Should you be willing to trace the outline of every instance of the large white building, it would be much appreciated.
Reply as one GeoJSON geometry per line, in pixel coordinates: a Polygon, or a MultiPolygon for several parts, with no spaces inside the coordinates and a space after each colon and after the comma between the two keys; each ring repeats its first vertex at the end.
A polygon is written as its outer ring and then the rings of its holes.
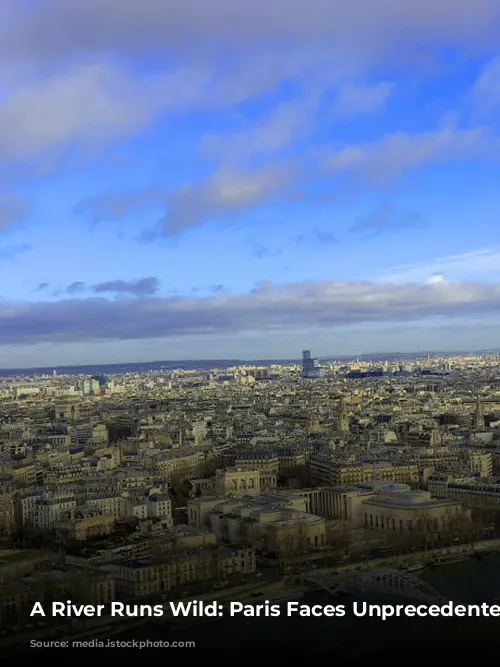
{"type": "Polygon", "coordinates": [[[223,542],[248,542],[263,550],[278,550],[280,543],[299,536],[304,543],[304,547],[317,548],[323,546],[325,542],[326,522],[324,518],[306,511],[307,499],[298,492],[289,492],[249,496],[218,498],[217,497],[192,499],[188,501],[188,523],[194,527],[211,531],[223,542]]]}
{"type": "Polygon", "coordinates": [[[416,521],[424,521],[430,527],[441,527],[449,519],[450,515],[461,511],[461,504],[454,500],[432,498],[430,492],[421,490],[413,491],[406,485],[383,480],[373,480],[353,486],[337,486],[309,489],[301,491],[306,499],[308,511],[333,519],[340,519],[350,523],[353,528],[364,527],[376,530],[395,530],[402,531],[411,530],[416,521]]]}

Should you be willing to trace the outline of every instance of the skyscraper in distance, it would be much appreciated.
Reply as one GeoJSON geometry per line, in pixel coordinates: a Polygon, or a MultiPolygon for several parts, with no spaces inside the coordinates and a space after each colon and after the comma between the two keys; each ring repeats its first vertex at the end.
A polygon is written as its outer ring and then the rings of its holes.
{"type": "Polygon", "coordinates": [[[318,366],[317,359],[313,358],[310,350],[304,350],[302,354],[302,377],[310,379],[315,378],[321,377],[323,374],[323,370],[318,366]]]}

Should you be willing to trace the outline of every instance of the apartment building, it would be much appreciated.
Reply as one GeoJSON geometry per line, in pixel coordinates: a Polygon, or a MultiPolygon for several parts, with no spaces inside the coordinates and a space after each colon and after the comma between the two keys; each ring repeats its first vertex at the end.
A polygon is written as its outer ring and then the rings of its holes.
{"type": "Polygon", "coordinates": [[[256,561],[253,547],[245,546],[230,546],[219,548],[204,547],[191,552],[175,553],[161,560],[148,559],[136,560],[118,564],[114,568],[117,593],[125,597],[139,597],[177,590],[186,585],[197,582],[216,580],[235,574],[250,574],[255,572],[256,561]]]}

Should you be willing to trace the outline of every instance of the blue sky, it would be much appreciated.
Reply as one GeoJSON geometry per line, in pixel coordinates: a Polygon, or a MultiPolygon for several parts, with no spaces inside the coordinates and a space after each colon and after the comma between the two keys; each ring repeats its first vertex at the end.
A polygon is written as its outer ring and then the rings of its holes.
{"type": "Polygon", "coordinates": [[[208,16],[205,0],[160,3],[155,0],[4,0],[0,14],[0,146],[0,368],[163,359],[298,357],[305,346],[320,356],[390,351],[454,350],[496,348],[500,306],[500,6],[497,0],[421,1],[417,6],[408,0],[274,0],[270,2],[211,0],[208,16]]]}

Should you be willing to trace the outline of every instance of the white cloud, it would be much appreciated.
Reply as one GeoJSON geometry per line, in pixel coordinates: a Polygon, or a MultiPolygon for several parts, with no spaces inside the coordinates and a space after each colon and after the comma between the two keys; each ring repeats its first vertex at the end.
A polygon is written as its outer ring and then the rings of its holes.
{"type": "Polygon", "coordinates": [[[434,285],[437,284],[441,284],[445,282],[445,281],[443,276],[439,274],[435,274],[426,280],[426,284],[434,285]]]}
{"type": "Polygon", "coordinates": [[[186,229],[197,225],[206,220],[228,212],[237,212],[259,204],[286,191],[290,185],[295,171],[293,163],[283,165],[270,165],[257,169],[240,169],[225,167],[218,170],[205,180],[196,184],[188,184],[182,187],[172,195],[168,204],[168,213],[161,222],[161,234],[168,236],[175,235],[186,229]]]}
{"type": "Polygon", "coordinates": [[[485,65],[474,85],[473,90],[473,94],[474,100],[477,106],[477,110],[481,112],[490,111],[500,106],[500,57],[497,57],[485,65]]]}
{"type": "Polygon", "coordinates": [[[398,132],[385,135],[382,139],[369,143],[355,144],[336,150],[327,151],[321,163],[324,169],[331,172],[351,172],[358,173],[370,182],[378,184],[393,180],[408,170],[416,168],[431,160],[438,161],[454,160],[479,155],[496,156],[500,141],[489,136],[485,128],[479,127],[468,129],[458,129],[447,124],[439,130],[413,134],[398,132]]]}
{"type": "Polygon", "coordinates": [[[382,108],[392,94],[393,88],[393,84],[389,82],[381,82],[373,84],[346,84],[342,86],[338,94],[335,106],[335,113],[341,116],[345,116],[375,112],[382,108]]]}
{"type": "Polygon", "coordinates": [[[233,134],[211,134],[203,136],[199,149],[201,154],[222,158],[225,162],[234,160],[247,159],[253,155],[261,153],[273,153],[287,148],[292,144],[307,138],[314,126],[314,116],[318,99],[311,100],[293,101],[286,102],[277,106],[266,119],[257,122],[245,129],[233,134]]]}
{"type": "Polygon", "coordinates": [[[236,64],[222,73],[204,65],[161,71],[153,75],[139,76],[132,71],[105,60],[76,67],[37,82],[21,83],[0,105],[0,158],[21,159],[56,149],[77,142],[92,147],[136,133],[164,113],[177,114],[202,108],[212,109],[224,105],[240,103],[273,87],[283,76],[299,71],[305,64],[301,61],[285,63],[279,68],[269,70],[270,60],[262,58],[262,67],[236,64]]]}
{"type": "MultiPolygon", "coordinates": [[[[74,141],[99,142],[136,132],[164,112],[239,103],[273,88],[281,81],[298,77],[312,88],[316,80],[334,81],[341,75],[369,75],[380,57],[391,67],[427,61],[435,46],[441,50],[444,43],[481,49],[488,43],[500,44],[500,9],[497,0],[443,0],[437,9],[435,0],[422,0],[412,10],[412,20],[408,22],[408,6],[398,0],[373,0],[368,15],[366,0],[276,0],[272,2],[212,0],[207,14],[205,0],[189,0],[179,3],[140,0],[53,0],[36,4],[18,3],[15,21],[0,36],[0,81],[9,82],[0,109],[0,156],[21,158],[74,141]],[[158,76],[144,79],[140,74],[144,65],[151,69],[152,56],[157,67],[168,65],[158,76]],[[30,64],[30,76],[24,80],[22,63],[30,64]],[[21,78],[13,82],[13,73],[21,78]]],[[[338,95],[336,113],[361,113],[378,110],[392,92],[390,82],[346,84],[338,95]]],[[[256,146],[267,151],[277,145],[280,149],[300,122],[295,109],[279,109],[269,125],[253,129],[256,146]]],[[[361,147],[353,147],[336,156],[344,165],[358,159],[353,152],[361,147]]],[[[407,149],[406,135],[393,136],[389,150],[407,149]]],[[[220,151],[221,138],[206,139],[214,152],[220,151]]],[[[244,137],[234,137],[233,151],[241,151],[244,137]]]]}
{"type": "Polygon", "coordinates": [[[418,4],[398,0],[309,0],[274,0],[270,2],[251,0],[211,0],[208,12],[206,0],[186,0],[174,3],[154,0],[52,0],[39,3],[26,17],[7,32],[0,41],[0,57],[60,61],[89,52],[108,54],[111,50],[135,57],[139,54],[163,52],[204,56],[216,53],[234,54],[235,50],[255,54],[267,48],[276,49],[287,45],[292,52],[301,49],[328,49],[354,59],[372,63],[376,57],[395,56],[400,61],[422,57],[422,45],[442,47],[444,43],[483,50],[487,46],[497,46],[500,42],[500,7],[497,0],[421,0],[418,4]]]}
{"type": "Polygon", "coordinates": [[[384,273],[383,280],[407,281],[419,281],[426,280],[434,276],[445,276],[451,280],[476,279],[480,280],[490,276],[500,276],[500,250],[490,249],[481,249],[476,251],[448,256],[418,263],[400,266],[389,269],[384,273]]]}
{"type": "Polygon", "coordinates": [[[0,345],[59,341],[132,340],[184,335],[206,335],[235,332],[303,329],[306,323],[309,328],[328,328],[360,323],[406,322],[444,317],[477,317],[500,314],[500,283],[486,284],[467,282],[441,282],[434,284],[391,282],[380,283],[364,281],[352,282],[330,281],[321,283],[310,282],[282,285],[266,282],[259,285],[249,294],[218,294],[203,298],[179,296],[168,298],[138,298],[113,300],[94,298],[67,299],[54,302],[0,302],[0,345]]]}
{"type": "Polygon", "coordinates": [[[409,210],[401,211],[394,211],[388,204],[384,204],[372,213],[362,217],[350,228],[349,232],[357,234],[361,237],[371,238],[389,232],[400,232],[417,227],[421,222],[421,217],[418,212],[409,210]]]}
{"type": "Polygon", "coordinates": [[[8,194],[0,195],[0,232],[4,230],[12,225],[22,221],[27,216],[29,209],[28,203],[24,198],[17,195],[8,194]]]}
{"type": "Polygon", "coordinates": [[[0,156],[11,158],[21,158],[55,148],[67,142],[78,141],[94,144],[126,135],[146,125],[163,109],[179,110],[198,102],[204,92],[209,78],[201,71],[180,71],[162,76],[136,78],[129,73],[104,62],[79,67],[66,73],[55,76],[42,83],[21,88],[0,106],[0,156]]]}
{"type": "Polygon", "coordinates": [[[162,208],[168,200],[168,196],[167,192],[160,188],[149,188],[142,191],[134,191],[110,193],[95,196],[82,199],[74,208],[75,213],[89,216],[93,223],[99,223],[105,221],[115,221],[120,220],[125,217],[130,213],[138,210],[150,208],[162,208]]]}
{"type": "MultiPolygon", "coordinates": [[[[247,159],[253,155],[280,151],[288,148],[292,145],[306,141],[315,127],[317,112],[323,95],[340,78],[340,72],[333,71],[305,84],[306,90],[301,91],[301,96],[296,99],[286,101],[276,106],[268,116],[235,133],[211,134],[203,136],[199,149],[201,154],[221,158],[225,161],[247,159]]],[[[385,82],[373,84],[340,84],[334,114],[341,116],[354,115],[376,111],[386,102],[392,91],[392,84],[385,82]]]]}

